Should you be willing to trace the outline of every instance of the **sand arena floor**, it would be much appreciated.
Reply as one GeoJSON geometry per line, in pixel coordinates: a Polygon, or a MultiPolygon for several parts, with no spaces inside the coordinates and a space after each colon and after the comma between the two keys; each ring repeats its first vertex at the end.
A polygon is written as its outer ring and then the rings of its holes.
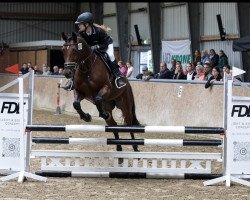
{"type": "MultiPolygon", "coordinates": [[[[214,199],[223,200],[250,200],[250,188],[234,184],[229,188],[225,187],[224,183],[214,186],[203,187],[203,180],[158,179],[120,179],[98,178],[52,178],[50,177],[46,183],[33,181],[32,179],[20,184],[15,181],[0,183],[0,200],[39,199],[53,200],[86,199],[115,199],[119,200],[150,199],[163,199],[174,200],[181,199],[210,200],[214,199]]],[[[34,110],[33,115],[33,124],[87,124],[81,121],[77,115],[65,115],[67,114],[56,115],[52,112],[39,110],[34,110]]],[[[98,145],[65,145],[37,144],[32,146],[33,149],[52,149],[57,150],[62,149],[67,150],[98,151],[114,151],[116,146],[98,145]]],[[[113,138],[113,133],[93,133],[47,132],[33,132],[33,137],[84,137],[95,138],[102,137],[113,138]]],[[[183,151],[216,152],[220,152],[220,148],[214,147],[183,147],[179,148],[175,147],[139,146],[141,151],[183,151]]],[[[205,135],[201,137],[189,135],[176,135],[148,134],[136,134],[136,138],[161,139],[213,139],[209,136],[205,135]]],[[[32,169],[33,174],[38,169],[39,163],[39,159],[32,159],[32,169]]],[[[215,164],[212,169],[214,173],[221,173],[221,164],[215,164]]],[[[104,124],[104,121],[93,120],[91,124],[104,124]]],[[[124,151],[132,151],[132,146],[123,146],[124,151]]],[[[123,134],[121,138],[130,138],[123,134]]]]}

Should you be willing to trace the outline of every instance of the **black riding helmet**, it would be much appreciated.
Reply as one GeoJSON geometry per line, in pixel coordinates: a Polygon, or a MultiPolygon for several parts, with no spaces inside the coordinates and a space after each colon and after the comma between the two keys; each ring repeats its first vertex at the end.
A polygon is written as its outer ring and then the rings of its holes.
{"type": "Polygon", "coordinates": [[[77,21],[76,20],[75,24],[83,23],[86,24],[84,23],[89,23],[91,26],[94,22],[93,14],[89,12],[86,12],[82,13],[82,14],[78,16],[77,21]]]}

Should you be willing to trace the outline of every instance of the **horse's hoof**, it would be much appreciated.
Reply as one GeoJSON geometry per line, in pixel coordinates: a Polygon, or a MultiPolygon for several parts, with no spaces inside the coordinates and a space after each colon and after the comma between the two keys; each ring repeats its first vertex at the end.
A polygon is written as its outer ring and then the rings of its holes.
{"type": "Polygon", "coordinates": [[[100,118],[101,117],[105,120],[109,119],[110,116],[109,113],[102,113],[104,114],[100,114],[100,118]]]}
{"type": "Polygon", "coordinates": [[[137,148],[134,148],[134,152],[139,152],[141,151],[137,148]]]}
{"type": "Polygon", "coordinates": [[[87,113],[86,113],[84,117],[81,117],[81,119],[82,119],[86,122],[90,122],[92,119],[91,115],[87,113]]]}

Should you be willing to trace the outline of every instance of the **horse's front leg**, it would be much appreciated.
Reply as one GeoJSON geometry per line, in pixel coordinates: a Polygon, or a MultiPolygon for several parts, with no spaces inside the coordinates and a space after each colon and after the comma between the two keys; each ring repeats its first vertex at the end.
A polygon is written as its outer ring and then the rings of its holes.
{"type": "Polygon", "coordinates": [[[80,117],[82,119],[87,122],[90,122],[91,120],[91,115],[88,113],[84,113],[82,109],[81,108],[80,102],[85,98],[81,95],[80,96],[78,92],[74,90],[74,99],[73,106],[75,110],[76,110],[80,117]]]}
{"type": "Polygon", "coordinates": [[[110,117],[109,113],[104,111],[103,108],[103,103],[107,98],[109,95],[111,91],[109,87],[106,84],[98,93],[94,100],[94,102],[99,112],[99,117],[101,117],[105,120],[106,120],[110,117]]]}

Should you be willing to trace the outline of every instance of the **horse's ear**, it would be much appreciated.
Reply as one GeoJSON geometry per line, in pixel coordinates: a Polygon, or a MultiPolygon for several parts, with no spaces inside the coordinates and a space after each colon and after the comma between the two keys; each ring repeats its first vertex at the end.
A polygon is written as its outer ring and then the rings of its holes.
{"type": "Polygon", "coordinates": [[[75,32],[72,32],[72,36],[74,43],[77,43],[77,36],[75,32]]]}
{"type": "Polygon", "coordinates": [[[64,32],[62,32],[62,36],[61,34],[63,40],[66,42],[67,42],[67,37],[64,32]]]}

